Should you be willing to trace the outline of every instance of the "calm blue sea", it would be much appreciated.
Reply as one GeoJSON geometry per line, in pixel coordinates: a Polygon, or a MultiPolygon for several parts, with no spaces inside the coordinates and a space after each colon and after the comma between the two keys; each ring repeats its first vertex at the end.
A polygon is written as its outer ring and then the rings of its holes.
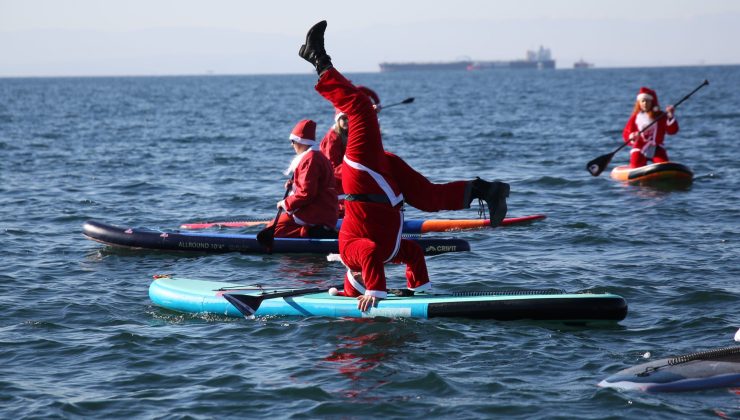
{"type": "MultiPolygon", "coordinates": [[[[740,322],[740,66],[676,68],[350,74],[352,81],[374,87],[386,104],[413,97],[416,101],[380,113],[385,145],[436,182],[482,177],[511,183],[510,216],[547,213],[547,220],[524,226],[455,234],[470,241],[473,251],[427,258],[436,291],[509,287],[607,291],[625,296],[631,309],[626,320],[610,328],[569,328],[535,323],[456,320],[273,318],[250,320],[179,314],[153,307],[146,294],[153,274],[172,273],[187,277],[289,286],[336,284],[344,269],[318,255],[195,255],[115,250],[83,238],[80,225],[90,218],[121,225],[176,228],[182,222],[206,219],[271,217],[283,190],[283,171],[293,155],[287,136],[298,119],[313,118],[322,135],[333,121],[333,108],[313,90],[315,75],[0,79],[0,417],[5,418],[244,418],[248,417],[335,418],[504,418],[740,418],[740,393],[726,390],[660,395],[598,389],[595,384],[614,372],[645,361],[732,344],[740,322]],[[655,88],[663,105],[677,101],[706,78],[711,83],[677,109],[682,132],[666,141],[671,158],[692,168],[698,177],[689,190],[666,191],[619,185],[606,172],[596,179],[585,171],[585,162],[615,149],[641,84],[655,88]]],[[[426,215],[409,208],[406,217],[475,218],[477,209],[426,215]]],[[[401,266],[388,269],[391,286],[404,284],[401,266]]],[[[627,163],[629,153],[624,149],[610,165],[627,163]]]]}

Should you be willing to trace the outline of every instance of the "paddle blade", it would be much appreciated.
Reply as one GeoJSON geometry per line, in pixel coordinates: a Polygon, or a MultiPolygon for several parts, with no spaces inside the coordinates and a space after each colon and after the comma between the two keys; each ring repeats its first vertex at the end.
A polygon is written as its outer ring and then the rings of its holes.
{"type": "MultiPolygon", "coordinates": [[[[320,288],[309,288],[307,289],[300,289],[290,290],[283,292],[276,292],[259,295],[258,296],[238,294],[223,294],[224,298],[238,309],[244,316],[253,316],[265,299],[286,298],[316,293],[326,292],[328,290],[320,288]]],[[[342,285],[332,287],[338,289],[344,286],[342,285]]]]}
{"type": "Polygon", "coordinates": [[[587,163],[586,168],[593,177],[599,176],[603,172],[610,162],[614,154],[610,153],[596,158],[591,161],[587,163]]]}
{"type": "Polygon", "coordinates": [[[258,296],[253,296],[237,294],[223,294],[222,296],[246,317],[253,316],[258,309],[262,302],[263,298],[258,296]]]}
{"type": "MultiPolygon", "coordinates": [[[[267,227],[259,232],[256,236],[257,241],[264,247],[265,247],[268,253],[271,254],[274,242],[274,238],[275,234],[276,226],[280,219],[280,217],[283,211],[283,207],[279,207],[276,215],[271,224],[267,227]]],[[[285,193],[284,198],[288,196],[292,184],[292,180],[285,183],[287,185],[285,193]]]]}
{"type": "Polygon", "coordinates": [[[391,104],[383,106],[382,109],[385,109],[400,105],[404,104],[408,104],[413,102],[415,98],[413,97],[409,97],[400,102],[398,102],[391,104]]]}
{"type": "Polygon", "coordinates": [[[271,252],[274,244],[275,226],[273,225],[260,231],[256,236],[257,241],[270,252],[271,252]]]}

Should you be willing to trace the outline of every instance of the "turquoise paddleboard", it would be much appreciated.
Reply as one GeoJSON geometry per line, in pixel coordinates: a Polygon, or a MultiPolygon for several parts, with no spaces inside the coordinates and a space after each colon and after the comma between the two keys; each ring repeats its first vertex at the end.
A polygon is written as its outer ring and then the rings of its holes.
{"type": "Polygon", "coordinates": [[[356,298],[330,295],[326,290],[312,289],[304,292],[300,289],[252,287],[234,282],[221,282],[197,280],[175,277],[159,277],[152,282],[149,289],[150,300],[157,306],[176,311],[190,313],[211,313],[241,318],[242,313],[224,298],[224,294],[266,297],[256,311],[255,316],[270,316],[383,317],[410,317],[414,318],[457,317],[502,320],[518,320],[522,319],[560,321],[576,323],[599,322],[617,322],[625,318],[628,310],[626,301],[620,296],[608,293],[567,293],[558,289],[535,290],[496,290],[460,292],[448,294],[430,294],[418,293],[414,296],[404,297],[390,295],[375,307],[366,312],[358,311],[356,298]],[[269,298],[270,294],[287,293],[297,296],[269,298]]]}

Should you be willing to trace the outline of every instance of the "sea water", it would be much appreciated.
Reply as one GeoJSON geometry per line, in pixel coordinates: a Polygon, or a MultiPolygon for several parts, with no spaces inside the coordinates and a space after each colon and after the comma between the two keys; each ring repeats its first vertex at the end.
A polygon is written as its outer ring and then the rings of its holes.
{"type": "MultiPolygon", "coordinates": [[[[314,118],[322,136],[333,121],[333,108],[314,91],[315,75],[0,79],[0,343],[0,413],[2,417],[209,418],[282,417],[615,418],[740,417],[740,394],[726,389],[675,395],[651,395],[596,388],[598,381],[625,367],[659,358],[732,344],[740,322],[740,90],[740,67],[711,67],[350,74],[352,81],[375,88],[386,105],[414,96],[414,103],[387,109],[379,115],[385,146],[435,182],[480,178],[510,182],[509,216],[545,213],[548,219],[516,227],[453,233],[471,242],[472,251],[426,258],[436,291],[502,288],[555,288],[611,292],[624,296],[630,305],[627,319],[612,327],[568,327],[524,321],[292,318],[227,319],[221,316],[180,314],[154,307],[146,294],[153,275],[171,273],[192,278],[278,286],[330,286],[340,280],[344,268],[315,255],[217,255],[117,250],[83,238],[80,227],[89,218],[120,225],[166,228],[201,219],[268,218],[274,214],[293,152],[287,136],[298,119],[314,118]],[[640,85],[656,88],[662,106],[675,102],[706,79],[711,83],[677,109],[681,132],[665,141],[671,159],[689,166],[698,177],[688,190],[663,190],[621,185],[605,174],[591,178],[585,163],[616,148],[640,85]]],[[[477,218],[476,206],[468,210],[427,214],[408,207],[406,218],[477,218]]],[[[389,287],[403,286],[403,267],[388,267],[389,287]]],[[[628,162],[627,149],[616,155],[610,167],[628,162]]]]}

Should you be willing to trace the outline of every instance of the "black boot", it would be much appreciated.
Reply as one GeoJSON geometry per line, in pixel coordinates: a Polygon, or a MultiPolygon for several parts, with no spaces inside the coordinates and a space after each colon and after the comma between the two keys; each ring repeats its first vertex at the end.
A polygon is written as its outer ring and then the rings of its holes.
{"type": "Polygon", "coordinates": [[[406,289],[387,289],[387,293],[389,293],[399,297],[409,297],[414,296],[415,292],[414,290],[406,289]]]}
{"type": "Polygon", "coordinates": [[[478,178],[471,182],[472,186],[471,191],[470,201],[477,198],[486,201],[489,208],[490,227],[495,227],[499,225],[505,217],[507,212],[507,206],[506,199],[509,195],[510,188],[509,184],[497,181],[490,182],[478,178]]]}
{"type": "Polygon", "coordinates": [[[306,42],[299,48],[299,56],[315,66],[319,77],[325,71],[333,67],[331,62],[331,58],[327,54],[324,47],[324,34],[328,23],[324,20],[316,24],[310,28],[306,36],[306,42]]]}

